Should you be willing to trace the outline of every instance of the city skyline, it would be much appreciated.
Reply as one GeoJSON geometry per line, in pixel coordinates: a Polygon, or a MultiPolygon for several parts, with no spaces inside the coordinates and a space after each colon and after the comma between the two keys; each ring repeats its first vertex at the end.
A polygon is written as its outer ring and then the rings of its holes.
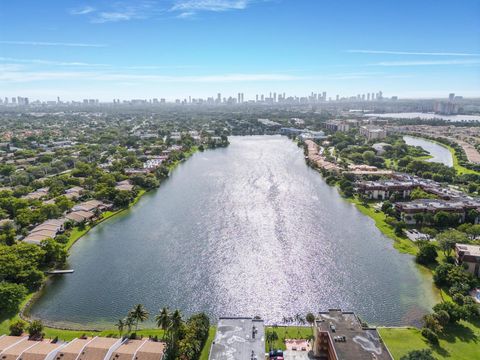
{"type": "Polygon", "coordinates": [[[403,98],[442,98],[451,91],[467,97],[480,97],[480,45],[478,38],[480,23],[476,16],[480,9],[478,2],[466,0],[455,3],[455,11],[463,14],[461,19],[454,16],[447,1],[403,2],[394,7],[377,0],[361,3],[346,1],[336,3],[298,2],[286,0],[267,1],[227,0],[178,0],[174,1],[125,1],[113,4],[103,1],[51,1],[47,4],[30,1],[3,4],[0,19],[0,98],[17,95],[41,100],[97,98],[102,100],[141,98],[164,98],[170,101],[187,97],[206,98],[219,92],[233,96],[240,92],[253,99],[256,94],[274,92],[301,96],[320,91],[325,91],[332,96],[353,96],[382,89],[385,95],[403,98]]]}

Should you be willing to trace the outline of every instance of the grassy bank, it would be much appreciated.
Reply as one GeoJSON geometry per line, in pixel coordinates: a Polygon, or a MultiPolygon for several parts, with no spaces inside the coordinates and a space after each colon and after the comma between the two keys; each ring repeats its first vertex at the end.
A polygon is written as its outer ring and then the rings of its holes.
{"type": "Polygon", "coordinates": [[[416,255],[418,249],[412,241],[405,237],[401,237],[396,235],[393,228],[386,222],[387,216],[381,211],[377,211],[371,206],[366,207],[359,199],[355,198],[347,198],[347,200],[356,205],[359,211],[373,219],[377,228],[384,234],[394,240],[394,247],[398,250],[403,253],[407,253],[412,255],[416,255]]]}
{"type": "Polygon", "coordinates": [[[445,336],[439,336],[439,346],[433,346],[424,340],[419,329],[413,328],[378,328],[379,332],[395,359],[399,359],[409,351],[421,349],[431,349],[435,357],[440,360],[446,359],[453,360],[471,360],[480,358],[480,320],[474,323],[470,322],[460,321],[457,325],[447,327],[445,336]]]}
{"type": "MultiPolygon", "coordinates": [[[[81,229],[76,227],[71,230],[68,240],[65,246],[68,251],[77,241],[91,230],[95,226],[134,206],[147,191],[142,189],[138,191],[138,192],[134,200],[130,203],[128,207],[120,209],[116,211],[108,211],[103,213],[101,218],[92,224],[87,225],[81,229]]],[[[77,337],[83,334],[88,334],[93,333],[88,331],[62,329],[58,329],[49,327],[45,327],[45,334],[49,337],[55,337],[57,336],[62,339],[67,340],[77,337]]],[[[9,327],[11,323],[20,320],[20,313],[16,313],[3,316],[0,320],[0,335],[9,333],[9,327]]],[[[35,300],[35,297],[39,295],[39,292],[35,292],[28,295],[24,300],[20,306],[21,311],[25,311],[25,316],[28,316],[28,308],[32,305],[35,300]]],[[[137,333],[144,335],[154,335],[163,334],[160,330],[153,329],[155,330],[142,330],[137,333]]],[[[193,155],[198,149],[198,147],[192,147],[189,151],[185,153],[185,159],[186,159],[193,155]]],[[[115,334],[114,330],[107,331],[93,332],[97,335],[110,335],[115,334]]],[[[183,161],[177,161],[170,164],[168,168],[170,172],[178,166],[183,161]]]]}
{"type": "Polygon", "coordinates": [[[208,360],[211,346],[215,338],[216,328],[212,326],[211,326],[209,330],[209,334],[206,342],[203,348],[201,353],[200,360],[208,360]]]}

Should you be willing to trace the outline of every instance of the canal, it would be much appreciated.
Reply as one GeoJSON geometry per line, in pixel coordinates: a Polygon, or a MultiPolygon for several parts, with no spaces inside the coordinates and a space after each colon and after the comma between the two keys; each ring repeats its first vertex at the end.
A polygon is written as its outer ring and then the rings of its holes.
{"type": "Polygon", "coordinates": [[[417,146],[421,147],[428,152],[432,157],[427,160],[429,162],[438,162],[450,167],[454,166],[453,165],[453,158],[451,153],[449,149],[434,142],[426,139],[417,137],[409,136],[404,136],[403,138],[408,145],[417,146]]]}
{"type": "Polygon", "coordinates": [[[143,303],[152,314],[164,306],[180,309],[185,316],[203,310],[214,318],[221,316],[261,316],[269,322],[281,321],[282,317],[334,308],[356,311],[362,318],[374,324],[403,325],[415,323],[436,301],[430,277],[421,273],[411,257],[394,249],[391,240],[382,235],[371,219],[363,215],[350,203],[341,198],[336,189],[327,185],[319,173],[306,166],[302,149],[288,139],[280,136],[257,136],[253,137],[230,137],[230,147],[198,153],[177,168],[166,182],[157,190],[146,195],[131,209],[95,227],[72,247],[69,265],[76,273],[58,278],[47,286],[43,295],[30,311],[33,316],[62,326],[110,327],[136,303],[143,303]]]}

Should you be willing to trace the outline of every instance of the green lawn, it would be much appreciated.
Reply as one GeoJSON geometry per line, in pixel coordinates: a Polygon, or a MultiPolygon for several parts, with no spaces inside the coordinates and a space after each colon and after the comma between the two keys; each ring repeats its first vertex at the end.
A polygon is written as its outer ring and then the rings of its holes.
{"type": "Polygon", "coordinates": [[[211,326],[209,330],[209,335],[202,351],[200,358],[200,360],[208,360],[210,350],[212,342],[214,341],[216,332],[216,328],[212,326],[211,326]]]}
{"type": "MultiPolygon", "coordinates": [[[[271,331],[275,331],[278,336],[278,340],[273,343],[273,348],[278,349],[285,350],[285,346],[284,339],[307,339],[313,335],[313,330],[311,326],[278,326],[276,327],[266,327],[264,332],[271,331]]],[[[269,352],[269,344],[265,343],[266,351],[269,352]]]]}
{"type": "Polygon", "coordinates": [[[380,334],[393,356],[397,360],[410,351],[418,349],[423,349],[430,348],[433,352],[434,356],[439,360],[445,359],[454,360],[467,360],[480,359],[480,321],[473,323],[463,321],[454,326],[450,326],[447,330],[448,335],[440,337],[439,346],[434,347],[427,343],[421,335],[419,329],[413,328],[378,328],[380,334]]]}

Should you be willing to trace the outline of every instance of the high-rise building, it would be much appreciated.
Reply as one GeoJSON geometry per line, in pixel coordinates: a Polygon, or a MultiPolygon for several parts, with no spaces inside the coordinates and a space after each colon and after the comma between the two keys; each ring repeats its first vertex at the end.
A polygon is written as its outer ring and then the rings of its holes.
{"type": "Polygon", "coordinates": [[[454,101],[455,97],[455,93],[450,93],[449,96],[449,101],[452,102],[454,101]]]}
{"type": "Polygon", "coordinates": [[[237,100],[240,105],[241,101],[241,93],[238,93],[237,99],[239,100],[237,100]]]}
{"type": "Polygon", "coordinates": [[[324,91],[322,94],[323,101],[326,101],[327,99],[327,93],[324,91]]]}
{"type": "Polygon", "coordinates": [[[217,103],[221,103],[222,99],[221,97],[221,93],[218,93],[217,96],[217,100],[216,101],[217,103]]]}

